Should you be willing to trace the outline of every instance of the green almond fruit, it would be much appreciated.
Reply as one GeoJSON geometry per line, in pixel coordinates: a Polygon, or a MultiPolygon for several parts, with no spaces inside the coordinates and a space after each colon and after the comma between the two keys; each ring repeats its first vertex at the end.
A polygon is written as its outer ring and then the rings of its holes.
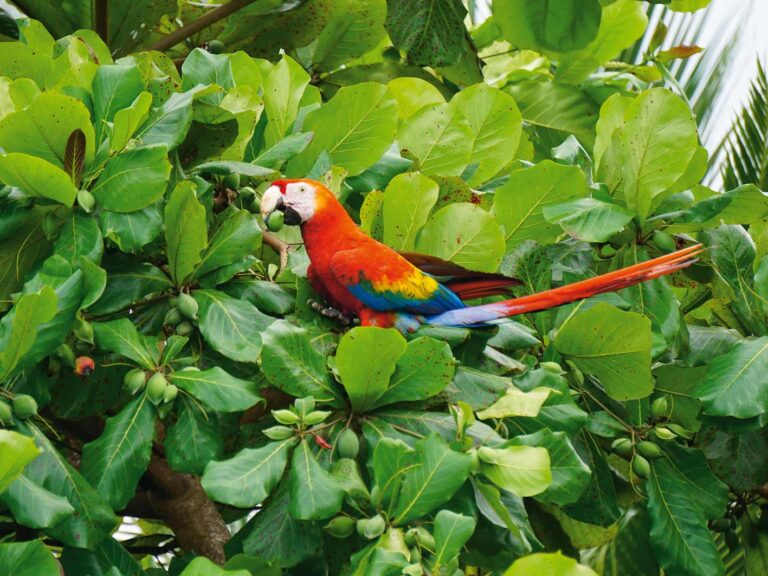
{"type": "Polygon", "coordinates": [[[356,527],[357,531],[360,536],[369,540],[376,538],[382,534],[386,527],[386,523],[383,517],[379,513],[377,515],[371,518],[366,518],[357,520],[356,527]]]}
{"type": "Polygon", "coordinates": [[[83,189],[78,192],[77,197],[77,203],[86,213],[90,213],[94,208],[96,204],[96,200],[92,193],[87,190],[83,189]]]}
{"type": "Polygon", "coordinates": [[[323,528],[330,535],[341,540],[348,537],[354,532],[357,523],[355,519],[347,516],[337,516],[329,521],[323,528]]]}
{"type": "Polygon", "coordinates": [[[310,413],[315,410],[316,403],[314,397],[308,396],[309,397],[299,398],[294,401],[294,406],[296,411],[301,417],[303,420],[310,413]]]}
{"type": "Polygon", "coordinates": [[[67,343],[59,345],[55,351],[55,355],[63,361],[65,365],[70,367],[74,367],[76,357],[74,352],[71,347],[67,343]]]}
{"type": "Polygon", "coordinates": [[[29,418],[37,414],[38,409],[38,405],[36,401],[32,396],[25,394],[18,394],[13,399],[13,411],[18,418],[23,419],[29,418]]]}
{"type": "Polygon", "coordinates": [[[312,426],[320,423],[327,419],[327,418],[332,412],[328,411],[317,410],[311,412],[304,417],[304,423],[309,426],[312,426]]]}
{"type": "Polygon", "coordinates": [[[294,435],[294,429],[287,426],[280,425],[276,425],[265,429],[262,431],[265,436],[273,440],[279,441],[287,439],[294,435]]]}
{"type": "Polygon", "coordinates": [[[656,426],[653,430],[655,437],[663,441],[667,441],[675,439],[678,435],[668,428],[660,426],[656,426]]]}
{"type": "Polygon", "coordinates": [[[627,458],[631,456],[632,452],[632,443],[630,439],[626,438],[620,438],[611,443],[611,450],[618,455],[622,457],[627,458]]]}
{"type": "Polygon", "coordinates": [[[274,419],[281,424],[286,425],[294,425],[299,423],[302,419],[296,413],[291,410],[287,409],[282,409],[278,410],[272,410],[271,412],[274,419]]]}
{"type": "Polygon", "coordinates": [[[659,446],[652,442],[646,441],[641,441],[635,447],[638,453],[642,456],[646,458],[653,459],[663,456],[663,453],[659,446]]]}
{"type": "Polygon", "coordinates": [[[13,417],[11,406],[7,403],[3,401],[0,401],[0,425],[9,426],[13,424],[13,417]]]}
{"type": "Polygon", "coordinates": [[[165,389],[163,393],[163,403],[169,403],[173,401],[176,397],[178,393],[178,389],[174,384],[169,384],[165,389]]]}
{"type": "Polygon", "coordinates": [[[635,474],[642,479],[646,479],[650,477],[651,471],[651,467],[649,462],[642,455],[636,454],[632,461],[632,469],[635,474]]]}
{"type": "Polygon", "coordinates": [[[165,316],[163,323],[166,326],[176,326],[182,322],[184,318],[177,306],[169,309],[165,316]]]}
{"type": "Polygon", "coordinates": [[[217,39],[212,39],[214,40],[209,41],[207,47],[208,52],[212,54],[220,54],[224,52],[226,48],[225,44],[221,41],[217,39]]]}
{"type": "Polygon", "coordinates": [[[675,241],[673,237],[666,233],[656,229],[653,233],[652,238],[653,244],[660,250],[664,252],[673,252],[677,246],[675,241]]]}
{"type": "Polygon", "coordinates": [[[284,224],[284,213],[276,210],[269,215],[266,222],[268,230],[272,232],[276,232],[280,231],[284,224]]]}
{"type": "Polygon", "coordinates": [[[147,382],[146,391],[147,396],[153,404],[158,405],[163,401],[165,390],[168,385],[167,380],[163,374],[158,371],[151,376],[147,382]]]}
{"type": "Polygon", "coordinates": [[[140,369],[133,369],[126,373],[124,380],[124,387],[133,395],[140,391],[146,385],[146,376],[144,370],[140,369]]]}
{"type": "Polygon", "coordinates": [[[177,301],[179,313],[186,318],[192,320],[196,320],[199,308],[198,304],[194,297],[186,293],[180,293],[177,301]]]}
{"type": "Polygon", "coordinates": [[[666,396],[662,396],[653,400],[651,407],[651,413],[654,419],[659,419],[668,417],[670,412],[669,409],[669,404],[668,400],[666,396]]]}
{"type": "Polygon", "coordinates": [[[431,551],[435,551],[435,542],[434,538],[431,533],[424,528],[420,526],[416,528],[416,540],[419,545],[431,551]]]}
{"type": "Polygon", "coordinates": [[[186,336],[191,333],[194,329],[194,325],[188,320],[184,320],[176,326],[175,331],[177,335],[182,336],[186,336]]]}
{"type": "Polygon", "coordinates": [[[725,532],[731,529],[731,524],[730,519],[726,518],[719,518],[711,521],[711,527],[714,531],[721,532],[725,532]]]}
{"type": "Polygon", "coordinates": [[[243,204],[247,203],[252,202],[256,194],[255,189],[250,186],[244,186],[239,189],[238,194],[243,204]]]}
{"type": "Polygon", "coordinates": [[[540,368],[541,368],[548,372],[559,375],[565,373],[560,364],[555,362],[551,362],[547,361],[548,362],[542,362],[539,364],[540,368]]]}
{"type": "Polygon", "coordinates": [[[222,182],[223,186],[231,190],[237,190],[240,185],[240,174],[229,174],[223,177],[222,182]]]}
{"type": "Polygon", "coordinates": [[[340,434],[337,444],[338,455],[342,458],[346,458],[355,459],[358,455],[360,446],[359,439],[356,433],[349,428],[345,428],[340,434]]]}
{"type": "MultiPolygon", "coordinates": [[[[421,563],[414,563],[407,566],[403,568],[402,572],[403,576],[424,576],[424,569],[421,563]]],[[[411,561],[413,558],[411,555],[411,561]]],[[[420,556],[418,560],[420,561],[420,556]]]]}

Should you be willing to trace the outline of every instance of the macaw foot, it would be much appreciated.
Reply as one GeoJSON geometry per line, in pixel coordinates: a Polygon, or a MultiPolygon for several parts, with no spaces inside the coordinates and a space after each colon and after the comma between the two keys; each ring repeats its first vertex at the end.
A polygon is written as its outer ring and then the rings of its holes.
{"type": "Polygon", "coordinates": [[[406,334],[415,332],[421,325],[420,317],[412,314],[397,312],[380,312],[369,309],[363,309],[359,315],[362,326],[372,326],[384,328],[394,327],[402,333],[406,334]]]}
{"type": "Polygon", "coordinates": [[[336,321],[345,326],[349,326],[354,323],[354,319],[343,312],[333,307],[324,305],[323,303],[311,299],[306,302],[310,307],[321,315],[336,321]]]}

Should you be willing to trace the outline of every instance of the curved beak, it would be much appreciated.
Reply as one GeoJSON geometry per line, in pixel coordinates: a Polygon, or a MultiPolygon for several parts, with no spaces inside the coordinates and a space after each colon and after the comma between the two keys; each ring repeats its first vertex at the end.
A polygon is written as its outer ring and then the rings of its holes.
{"type": "Polygon", "coordinates": [[[277,186],[270,186],[264,193],[260,205],[260,213],[265,222],[275,210],[280,210],[284,208],[284,203],[283,196],[280,190],[277,186]]]}

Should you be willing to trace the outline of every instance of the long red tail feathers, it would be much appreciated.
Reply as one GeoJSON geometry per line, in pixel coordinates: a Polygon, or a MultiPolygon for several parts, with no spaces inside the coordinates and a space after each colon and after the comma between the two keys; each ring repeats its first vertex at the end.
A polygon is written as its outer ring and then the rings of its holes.
{"type": "Polygon", "coordinates": [[[686,268],[695,262],[704,249],[701,243],[690,247],[644,262],[575,283],[526,296],[488,304],[453,310],[439,315],[425,318],[427,324],[453,326],[479,325],[493,320],[552,308],[607,292],[615,291],[686,268]]]}

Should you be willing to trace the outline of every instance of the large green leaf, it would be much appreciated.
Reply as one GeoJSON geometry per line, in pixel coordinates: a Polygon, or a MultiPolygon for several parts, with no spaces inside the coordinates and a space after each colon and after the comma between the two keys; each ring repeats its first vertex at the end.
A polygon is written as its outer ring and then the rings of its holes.
{"type": "Polygon", "coordinates": [[[10,430],[1,429],[0,432],[0,453],[2,456],[0,467],[0,494],[4,491],[19,477],[25,466],[40,454],[40,450],[36,447],[34,441],[29,437],[10,430]]]}
{"type": "Polygon", "coordinates": [[[350,176],[355,176],[374,164],[386,151],[392,143],[397,125],[397,103],[385,85],[373,82],[364,82],[340,89],[329,102],[306,116],[302,130],[314,132],[314,137],[307,149],[288,163],[288,172],[300,176],[306,174],[323,151],[327,151],[335,165],[346,169],[350,176]]]}
{"type": "Polygon", "coordinates": [[[659,563],[666,572],[706,576],[724,574],[723,565],[707,526],[706,518],[699,505],[690,490],[690,486],[676,471],[667,459],[656,459],[652,467],[651,476],[646,483],[648,498],[648,510],[651,526],[650,536],[652,548],[659,563]]]}
{"type": "Polygon", "coordinates": [[[92,314],[103,314],[126,308],[131,304],[145,297],[171,288],[172,284],[168,277],[159,269],[149,264],[126,261],[110,262],[108,270],[107,284],[100,300],[89,308],[92,314]]]}
{"type": "Polygon", "coordinates": [[[95,219],[78,212],[74,212],[67,217],[64,225],[61,229],[57,240],[54,246],[54,253],[66,258],[73,267],[77,266],[81,258],[97,263],[101,260],[104,247],[100,229],[95,219]]]}
{"type": "Polygon", "coordinates": [[[376,47],[385,36],[384,21],[387,14],[387,2],[383,0],[337,0],[333,5],[332,19],[317,38],[312,55],[313,62],[322,70],[332,70],[376,47]]]}
{"type": "Polygon", "coordinates": [[[331,517],[339,511],[342,505],[345,494],[344,488],[317,462],[307,440],[303,440],[294,450],[289,478],[290,501],[289,512],[294,518],[304,520],[320,520],[331,517]]]}
{"type": "Polygon", "coordinates": [[[8,488],[4,493],[0,494],[0,498],[7,506],[17,523],[31,528],[42,529],[56,526],[74,513],[74,508],[66,498],[52,493],[31,480],[22,473],[8,488]],[[35,506],[30,506],[30,502],[34,502],[35,506]]]}
{"type": "Polygon", "coordinates": [[[171,166],[167,158],[167,147],[163,145],[152,145],[125,151],[108,161],[93,188],[92,192],[100,206],[108,210],[118,212],[131,212],[145,208],[162,197],[166,188],[171,166]]]}
{"type": "Polygon", "coordinates": [[[425,400],[442,392],[452,380],[456,364],[448,344],[436,339],[425,337],[420,337],[409,341],[404,353],[397,360],[395,370],[389,381],[389,386],[381,397],[375,401],[375,408],[396,402],[425,400]]]}
{"type": "Polygon", "coordinates": [[[29,195],[50,199],[69,207],[73,204],[77,191],[70,177],[65,171],[48,161],[38,157],[22,153],[8,153],[0,156],[0,179],[6,184],[18,187],[29,195]]]}
{"type": "Polygon", "coordinates": [[[392,515],[392,522],[396,525],[405,524],[428,513],[448,501],[467,479],[471,464],[471,457],[467,454],[455,452],[436,434],[432,434],[414,444],[414,453],[403,462],[406,470],[394,474],[402,474],[402,483],[392,515]]]}
{"type": "Polygon", "coordinates": [[[208,463],[221,457],[224,447],[224,441],[215,414],[205,412],[192,400],[183,397],[176,400],[175,405],[176,420],[166,430],[164,445],[167,460],[173,469],[179,472],[202,475],[208,463]]]}
{"type": "Polygon", "coordinates": [[[301,66],[285,54],[271,71],[264,82],[264,109],[267,120],[267,125],[265,135],[265,143],[269,148],[281,140],[289,131],[297,116],[301,99],[310,80],[310,76],[301,66]]]}
{"type": "Polygon", "coordinates": [[[81,472],[98,493],[116,510],[121,510],[134,495],[139,480],[144,473],[150,460],[155,423],[155,408],[145,394],[139,394],[116,415],[107,419],[104,430],[97,440],[93,441],[83,446],[81,472]]]}
{"type": "Polygon", "coordinates": [[[157,238],[163,229],[163,223],[161,215],[156,205],[137,211],[128,213],[112,212],[104,210],[100,212],[99,217],[104,236],[114,242],[122,252],[135,252],[157,238]]]}
{"type": "Polygon", "coordinates": [[[453,176],[459,175],[470,162],[473,149],[474,135],[472,128],[459,106],[439,103],[426,106],[409,117],[400,127],[397,134],[398,146],[409,155],[416,157],[421,171],[428,175],[453,176]]]}
{"type": "Polygon", "coordinates": [[[112,133],[110,137],[110,152],[119,152],[123,150],[139,128],[144,122],[147,119],[152,101],[152,95],[148,92],[142,91],[130,105],[119,110],[115,113],[112,125],[112,133]]]}
{"type": "Polygon", "coordinates": [[[768,337],[738,341],[730,351],[712,360],[705,378],[694,386],[690,393],[702,401],[704,414],[714,416],[729,416],[737,418],[749,418],[763,414],[768,410],[768,383],[764,376],[768,367],[768,337]]]}
{"type": "Polygon", "coordinates": [[[566,52],[584,47],[597,36],[601,18],[601,6],[599,0],[552,0],[548,2],[526,2],[526,0],[509,0],[493,4],[494,19],[504,38],[517,48],[566,52]]]}
{"type": "Polygon", "coordinates": [[[61,564],[66,573],[85,574],[92,576],[146,576],[141,565],[124,546],[112,537],[105,537],[92,551],[79,548],[67,546],[63,548],[60,558],[61,564]]]}
{"type": "Polygon", "coordinates": [[[542,209],[544,218],[548,223],[559,224],[562,229],[576,239],[588,242],[605,242],[623,229],[631,220],[634,215],[617,205],[588,197],[546,206],[542,209]]]}
{"type": "Polygon", "coordinates": [[[435,515],[434,531],[435,547],[433,570],[437,570],[457,554],[469,539],[474,531],[476,523],[474,518],[455,513],[449,510],[442,510],[435,515]]]}
{"type": "Polygon", "coordinates": [[[131,65],[101,65],[96,72],[93,82],[95,127],[96,127],[96,141],[101,142],[107,123],[113,121],[117,112],[132,105],[134,101],[145,88],[142,75],[137,65],[131,65]]]}
{"type": "Polygon", "coordinates": [[[50,550],[38,539],[25,542],[11,542],[0,544],[0,571],[10,576],[60,576],[61,572],[58,563],[50,550]]]}
{"type": "Polygon", "coordinates": [[[0,381],[5,380],[15,369],[21,360],[34,344],[39,326],[52,320],[57,312],[57,298],[53,289],[46,284],[38,293],[26,294],[19,299],[13,308],[13,316],[8,315],[4,318],[5,322],[0,323],[0,375],[0,381]]]}
{"type": "Polygon", "coordinates": [[[175,92],[159,107],[154,109],[135,134],[135,139],[140,139],[143,144],[148,145],[165,144],[169,151],[178,147],[184,140],[192,124],[192,110],[193,100],[212,92],[204,86],[197,86],[184,92],[175,92]]]}
{"type": "Polygon", "coordinates": [[[439,191],[439,185],[432,180],[417,172],[409,172],[396,175],[389,183],[383,198],[382,208],[383,224],[383,241],[392,248],[403,251],[411,251],[415,249],[417,234],[427,221],[430,212],[437,202],[439,191]]]}
{"type": "Polygon", "coordinates": [[[271,442],[257,449],[244,449],[231,459],[208,464],[202,477],[202,485],[207,494],[217,501],[243,508],[251,508],[263,502],[277,485],[283,474],[290,451],[296,442],[295,437],[278,442],[271,442]]]}
{"type": "Polygon", "coordinates": [[[260,245],[262,233],[257,221],[257,218],[246,211],[242,210],[234,213],[221,223],[201,257],[201,259],[191,278],[198,278],[217,269],[228,265],[242,257],[256,251],[260,245]]]}
{"type": "Polygon", "coordinates": [[[586,311],[573,314],[558,331],[554,344],[559,352],[570,359],[585,373],[595,375],[611,397],[620,401],[647,397],[654,389],[650,371],[650,353],[651,343],[650,320],[638,314],[622,311],[606,303],[598,303],[586,311]]]}
{"type": "Polygon", "coordinates": [[[534,574],[539,574],[551,576],[596,576],[595,572],[587,566],[581,565],[575,560],[566,556],[559,552],[554,553],[537,553],[526,556],[515,561],[513,565],[504,573],[504,576],[526,576],[534,574]]]}
{"type": "Polygon", "coordinates": [[[130,359],[146,369],[153,369],[156,365],[158,353],[156,349],[157,340],[140,334],[130,320],[126,318],[106,322],[93,323],[94,341],[100,349],[115,353],[130,359]]]}
{"type": "Polygon", "coordinates": [[[336,354],[336,365],[343,385],[347,392],[353,409],[358,412],[364,412],[372,408],[387,390],[398,361],[405,351],[407,346],[406,340],[397,330],[372,327],[355,327],[341,338],[336,354]]]}
{"type": "Polygon", "coordinates": [[[498,173],[502,168],[510,163],[510,150],[517,150],[522,132],[522,116],[513,98],[506,93],[482,83],[458,92],[451,101],[452,105],[459,107],[464,114],[474,135],[472,152],[470,162],[480,164],[468,180],[469,184],[475,185],[485,182],[498,173]]]}
{"type": "Polygon", "coordinates": [[[482,209],[470,203],[457,203],[446,206],[433,215],[422,230],[417,242],[417,250],[455,263],[466,268],[486,272],[496,272],[504,254],[504,236],[499,226],[492,216],[482,209]]]}
{"type": "Polygon", "coordinates": [[[688,484],[688,491],[708,519],[716,519],[724,515],[728,501],[729,488],[714,475],[710,468],[703,452],[694,448],[688,448],[675,443],[667,443],[663,447],[668,456],[668,464],[676,472],[678,476],[688,484]]]}
{"type": "Polygon", "coordinates": [[[258,388],[255,382],[240,379],[232,376],[218,366],[202,371],[176,371],[171,376],[172,383],[184,390],[214,410],[225,412],[231,412],[242,411],[263,400],[258,394],[258,388]]]}
{"type": "Polygon", "coordinates": [[[552,482],[552,473],[550,467],[550,459],[547,449],[539,447],[527,446],[507,446],[503,448],[492,448],[483,445],[478,451],[480,462],[480,472],[502,489],[508,490],[520,496],[532,496],[544,492],[552,482]]]}
{"type": "Polygon", "coordinates": [[[334,401],[339,399],[339,392],[332,383],[326,369],[325,357],[313,345],[309,334],[306,329],[297,327],[283,320],[277,320],[262,335],[264,344],[260,361],[261,368],[268,381],[274,386],[295,397],[313,396],[320,401],[334,401]]]}
{"type": "Polygon", "coordinates": [[[181,285],[184,281],[193,271],[201,259],[201,253],[207,244],[207,235],[206,212],[205,207],[198,202],[195,193],[195,184],[189,181],[185,181],[178,184],[171,194],[165,209],[165,234],[170,273],[177,285],[181,285]]]}
{"type": "Polygon", "coordinates": [[[246,301],[233,298],[225,293],[214,290],[197,290],[192,294],[199,305],[199,327],[204,338],[211,347],[227,357],[240,362],[256,362],[261,349],[261,334],[274,319],[259,312],[257,308],[246,301]]]}
{"type": "Polygon", "coordinates": [[[496,191],[494,198],[493,213],[499,223],[503,225],[508,249],[527,240],[534,240],[541,243],[551,243],[561,232],[560,227],[547,221],[544,215],[545,207],[558,204],[568,200],[584,197],[588,193],[584,174],[577,166],[566,166],[546,160],[533,167],[515,171],[511,173],[508,181],[496,191]]]}

